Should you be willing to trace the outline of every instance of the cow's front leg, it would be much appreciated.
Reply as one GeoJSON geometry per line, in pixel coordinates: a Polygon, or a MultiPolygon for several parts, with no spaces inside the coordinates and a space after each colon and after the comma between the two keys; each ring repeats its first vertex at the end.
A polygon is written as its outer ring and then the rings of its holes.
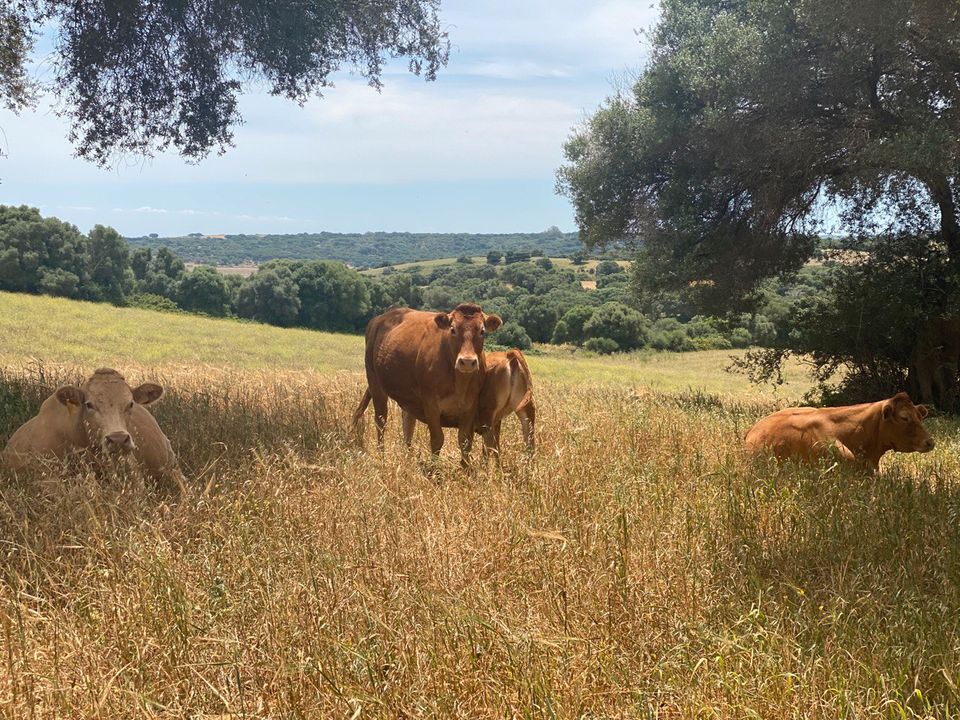
{"type": "Polygon", "coordinates": [[[474,426],[475,414],[471,414],[462,416],[458,427],[458,440],[461,452],[461,465],[465,467],[469,465],[469,454],[472,447],[474,431],[474,426]]]}
{"type": "Polygon", "coordinates": [[[425,408],[425,423],[427,424],[429,432],[431,453],[436,456],[440,454],[444,441],[443,429],[441,423],[441,414],[439,408],[425,408]]]}

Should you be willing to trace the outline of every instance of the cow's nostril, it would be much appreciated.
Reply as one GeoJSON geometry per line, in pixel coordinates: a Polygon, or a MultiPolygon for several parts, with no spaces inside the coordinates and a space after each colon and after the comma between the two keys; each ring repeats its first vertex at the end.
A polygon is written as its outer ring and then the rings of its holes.
{"type": "Polygon", "coordinates": [[[108,444],[119,446],[127,446],[131,444],[131,437],[128,432],[119,431],[110,433],[105,438],[108,444]]]}

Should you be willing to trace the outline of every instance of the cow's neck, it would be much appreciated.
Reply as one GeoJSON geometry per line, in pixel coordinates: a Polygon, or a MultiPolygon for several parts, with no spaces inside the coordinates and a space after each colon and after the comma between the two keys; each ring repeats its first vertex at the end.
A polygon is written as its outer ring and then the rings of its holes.
{"type": "Polygon", "coordinates": [[[842,425],[844,431],[836,434],[838,439],[851,449],[856,448],[855,453],[876,467],[883,454],[892,449],[892,446],[884,445],[881,439],[880,434],[882,411],[882,402],[864,404],[855,408],[852,414],[848,415],[847,422],[842,425]]]}
{"type": "Polygon", "coordinates": [[[454,393],[460,397],[467,397],[466,393],[477,383],[482,384],[485,372],[485,365],[482,353],[479,357],[479,366],[477,371],[473,373],[463,373],[455,370],[454,393]]]}

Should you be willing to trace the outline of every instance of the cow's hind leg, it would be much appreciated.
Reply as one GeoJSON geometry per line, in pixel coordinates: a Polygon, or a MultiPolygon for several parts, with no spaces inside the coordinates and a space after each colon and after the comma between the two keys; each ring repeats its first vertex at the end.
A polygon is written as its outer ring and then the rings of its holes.
{"type": "Polygon", "coordinates": [[[532,403],[517,413],[519,419],[521,424],[523,438],[528,450],[532,452],[535,448],[535,409],[532,403]]]}
{"type": "Polygon", "coordinates": [[[402,413],[403,439],[407,448],[411,447],[417,421],[413,415],[404,410],[402,413]]]}
{"type": "Polygon", "coordinates": [[[388,414],[388,398],[386,394],[381,391],[371,388],[370,391],[374,405],[375,417],[375,422],[377,430],[377,439],[378,445],[382,447],[384,443],[384,435],[388,414]]]}

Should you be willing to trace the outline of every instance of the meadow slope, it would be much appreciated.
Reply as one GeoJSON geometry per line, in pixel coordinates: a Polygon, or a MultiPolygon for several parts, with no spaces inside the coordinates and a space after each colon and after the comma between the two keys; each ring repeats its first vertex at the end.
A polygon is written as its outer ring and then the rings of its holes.
{"type": "Polygon", "coordinates": [[[0,443],[54,386],[98,365],[115,365],[133,381],[158,377],[168,389],[154,411],[181,456],[191,492],[177,501],[130,472],[108,477],[75,466],[15,477],[0,469],[0,718],[144,717],[783,718],[955,717],[960,707],[960,497],[956,423],[934,417],[935,453],[893,457],[876,478],[828,467],[779,469],[740,453],[741,434],[760,415],[805,390],[797,368],[784,398],[765,397],[722,369],[728,352],[593,359],[554,351],[531,359],[538,403],[539,449],[534,459],[524,455],[515,421],[505,424],[504,463],[460,470],[450,447],[437,465],[427,460],[421,431],[416,454],[404,452],[395,411],[384,451],[361,447],[345,429],[361,390],[360,339],[0,293],[0,443]]]}

